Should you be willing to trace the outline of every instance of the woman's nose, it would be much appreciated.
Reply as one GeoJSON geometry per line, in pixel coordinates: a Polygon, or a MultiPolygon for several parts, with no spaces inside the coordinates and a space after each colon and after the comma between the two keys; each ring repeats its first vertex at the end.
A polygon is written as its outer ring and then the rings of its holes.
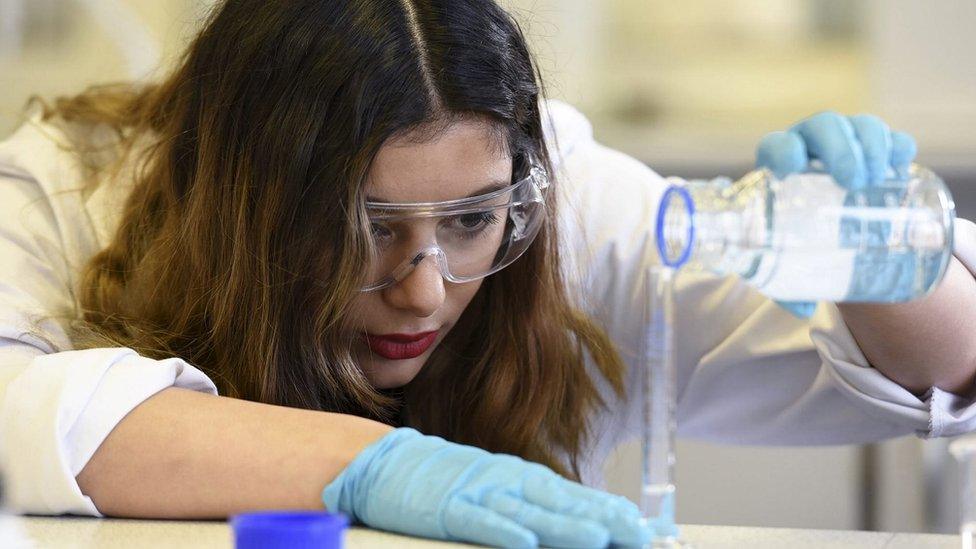
{"type": "Polygon", "coordinates": [[[427,257],[410,272],[404,279],[384,290],[384,298],[388,304],[398,309],[405,310],[418,317],[428,317],[435,313],[444,303],[446,295],[443,277],[433,257],[427,257]]]}

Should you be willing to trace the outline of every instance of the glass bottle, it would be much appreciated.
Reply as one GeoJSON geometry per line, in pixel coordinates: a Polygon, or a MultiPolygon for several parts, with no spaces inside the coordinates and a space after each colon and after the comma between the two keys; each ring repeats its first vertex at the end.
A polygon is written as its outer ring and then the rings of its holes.
{"type": "Polygon", "coordinates": [[[674,177],[662,197],[657,216],[657,243],[662,265],[701,269],[720,275],[737,275],[765,295],[781,301],[903,302],[925,295],[943,278],[952,250],[954,202],[942,179],[924,167],[912,165],[905,173],[865,189],[849,190],[839,185],[832,177],[821,171],[793,174],[781,180],[765,169],[755,170],[736,182],[723,178],[685,182],[674,177]]]}

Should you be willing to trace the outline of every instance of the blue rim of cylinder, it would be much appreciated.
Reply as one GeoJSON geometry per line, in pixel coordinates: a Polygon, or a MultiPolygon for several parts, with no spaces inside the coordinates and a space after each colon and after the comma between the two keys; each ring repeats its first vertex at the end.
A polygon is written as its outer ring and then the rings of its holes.
{"type": "Polygon", "coordinates": [[[661,262],[666,266],[677,269],[689,260],[691,254],[695,233],[694,222],[694,204],[688,189],[671,184],[665,191],[660,200],[657,214],[655,238],[661,262]],[[679,256],[675,261],[670,261],[664,236],[664,228],[666,212],[672,199],[679,199],[684,202],[689,219],[686,245],[679,256]]]}
{"type": "Polygon", "coordinates": [[[240,549],[275,547],[314,547],[324,549],[340,549],[343,544],[343,535],[349,524],[348,518],[342,514],[319,511],[267,511],[240,514],[233,516],[230,522],[234,532],[235,546],[240,549]]]}

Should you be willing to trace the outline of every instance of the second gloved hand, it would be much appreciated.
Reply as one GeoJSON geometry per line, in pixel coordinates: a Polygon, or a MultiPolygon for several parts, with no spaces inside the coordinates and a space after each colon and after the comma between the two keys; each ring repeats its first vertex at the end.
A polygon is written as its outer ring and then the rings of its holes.
{"type": "MultiPolygon", "coordinates": [[[[907,134],[893,131],[878,117],[870,115],[844,116],[834,112],[822,112],[799,122],[786,131],[772,132],[763,137],[757,149],[756,166],[770,168],[778,178],[807,170],[811,160],[819,160],[837,183],[851,190],[856,190],[883,183],[890,169],[899,174],[905,173],[916,154],[917,148],[914,139],[907,134]]],[[[781,306],[799,318],[810,318],[817,304],[805,302],[777,302],[781,306]]]]}
{"type": "Polygon", "coordinates": [[[472,542],[502,547],[534,547],[540,544],[555,547],[606,547],[609,543],[639,547],[650,540],[652,532],[641,524],[638,507],[624,498],[595,490],[567,480],[545,467],[509,455],[493,454],[477,448],[448,442],[438,437],[426,436],[412,429],[402,428],[392,432],[362,451],[353,461],[322,493],[327,510],[341,512],[369,526],[424,537],[472,542]]]}

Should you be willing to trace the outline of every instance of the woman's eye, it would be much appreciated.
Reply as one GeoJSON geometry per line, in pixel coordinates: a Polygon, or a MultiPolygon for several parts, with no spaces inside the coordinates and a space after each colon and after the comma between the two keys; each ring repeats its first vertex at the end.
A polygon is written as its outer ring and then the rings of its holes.
{"type": "Polygon", "coordinates": [[[381,224],[373,222],[371,225],[371,234],[374,240],[384,240],[390,238],[392,235],[392,231],[387,227],[381,224]]]}
{"type": "Polygon", "coordinates": [[[455,217],[456,223],[461,227],[468,230],[473,230],[478,229],[486,225],[497,223],[498,219],[494,212],[490,211],[485,211],[459,215],[455,217]]]}

